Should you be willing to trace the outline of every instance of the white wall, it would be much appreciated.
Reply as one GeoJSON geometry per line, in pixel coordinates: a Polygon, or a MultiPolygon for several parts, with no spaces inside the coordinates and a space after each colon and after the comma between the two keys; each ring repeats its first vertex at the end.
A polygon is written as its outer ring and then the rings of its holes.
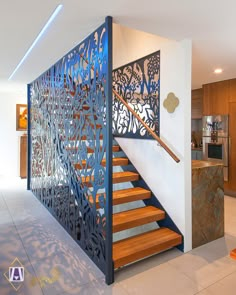
{"type": "Polygon", "coordinates": [[[137,59],[160,49],[161,56],[160,61],[160,137],[177,155],[180,159],[180,163],[175,163],[173,159],[161,148],[152,140],[145,140],[117,138],[119,144],[133,163],[144,179],[171,217],[184,236],[185,244],[185,251],[192,249],[192,226],[191,203],[191,147],[190,149],[191,138],[191,41],[186,40],[181,42],[172,41],[152,35],[130,29],[114,24],[113,29],[113,68],[115,68],[137,59]],[[173,114],[168,113],[163,106],[163,102],[169,92],[174,92],[181,102],[173,114]]]}
{"type": "Polygon", "coordinates": [[[20,166],[19,167],[20,151],[20,137],[24,132],[20,131],[16,131],[16,104],[26,104],[27,102],[26,86],[20,84],[14,85],[16,84],[9,83],[10,88],[0,83],[0,140],[0,176],[19,176],[20,166]]]}

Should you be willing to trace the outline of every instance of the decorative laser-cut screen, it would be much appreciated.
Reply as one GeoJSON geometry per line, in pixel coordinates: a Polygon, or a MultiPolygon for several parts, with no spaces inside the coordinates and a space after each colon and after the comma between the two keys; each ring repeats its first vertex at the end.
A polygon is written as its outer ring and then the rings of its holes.
{"type": "MultiPolygon", "coordinates": [[[[113,70],[113,87],[125,100],[149,127],[159,136],[159,109],[160,77],[160,50],[154,53],[130,63],[117,69],[113,70]]],[[[117,98],[113,95],[113,120],[112,124],[113,130],[113,135],[125,137],[144,138],[152,138],[147,132],[145,128],[117,98]]]]}
{"type": "Polygon", "coordinates": [[[107,158],[110,152],[107,145],[107,130],[109,124],[107,120],[108,108],[108,84],[111,79],[108,72],[108,43],[112,41],[108,39],[108,24],[106,23],[94,32],[30,85],[31,122],[31,189],[37,197],[57,219],[90,257],[100,268],[104,273],[106,266],[106,232],[107,214],[105,204],[105,194],[108,190],[108,173],[109,167],[101,162],[107,158]],[[96,205],[96,197],[99,193],[99,205],[96,205]]]}

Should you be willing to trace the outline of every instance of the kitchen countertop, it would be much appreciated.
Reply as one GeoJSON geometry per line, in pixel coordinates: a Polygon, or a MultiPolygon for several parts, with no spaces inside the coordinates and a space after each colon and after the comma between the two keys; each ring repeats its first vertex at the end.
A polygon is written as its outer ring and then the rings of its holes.
{"type": "Polygon", "coordinates": [[[193,147],[195,148],[190,148],[193,150],[202,151],[202,147],[193,147]]]}
{"type": "Polygon", "coordinates": [[[204,168],[218,166],[222,166],[224,165],[219,163],[207,161],[197,160],[192,160],[192,169],[195,169],[204,168]]]}

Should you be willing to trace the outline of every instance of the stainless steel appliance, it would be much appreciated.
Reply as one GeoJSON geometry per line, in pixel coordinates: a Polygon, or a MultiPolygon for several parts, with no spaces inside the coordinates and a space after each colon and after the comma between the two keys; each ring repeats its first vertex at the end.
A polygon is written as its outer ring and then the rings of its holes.
{"type": "Polygon", "coordinates": [[[228,177],[229,155],[229,145],[228,122],[228,115],[213,115],[211,116],[204,116],[202,120],[203,132],[203,136],[202,140],[203,146],[203,160],[213,161],[224,165],[224,180],[228,182],[228,177]]]}

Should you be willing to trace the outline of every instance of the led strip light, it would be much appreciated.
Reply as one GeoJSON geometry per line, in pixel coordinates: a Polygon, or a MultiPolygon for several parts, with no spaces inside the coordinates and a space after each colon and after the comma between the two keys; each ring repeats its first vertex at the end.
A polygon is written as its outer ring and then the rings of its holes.
{"type": "Polygon", "coordinates": [[[61,9],[62,9],[63,5],[61,4],[57,6],[57,7],[54,11],[49,19],[40,32],[32,44],[23,57],[16,67],[14,71],[12,73],[8,79],[9,80],[11,80],[14,75],[20,67],[27,57],[32,50],[35,46],[39,40],[45,32],[55,18],[58,14],[61,9]]]}

